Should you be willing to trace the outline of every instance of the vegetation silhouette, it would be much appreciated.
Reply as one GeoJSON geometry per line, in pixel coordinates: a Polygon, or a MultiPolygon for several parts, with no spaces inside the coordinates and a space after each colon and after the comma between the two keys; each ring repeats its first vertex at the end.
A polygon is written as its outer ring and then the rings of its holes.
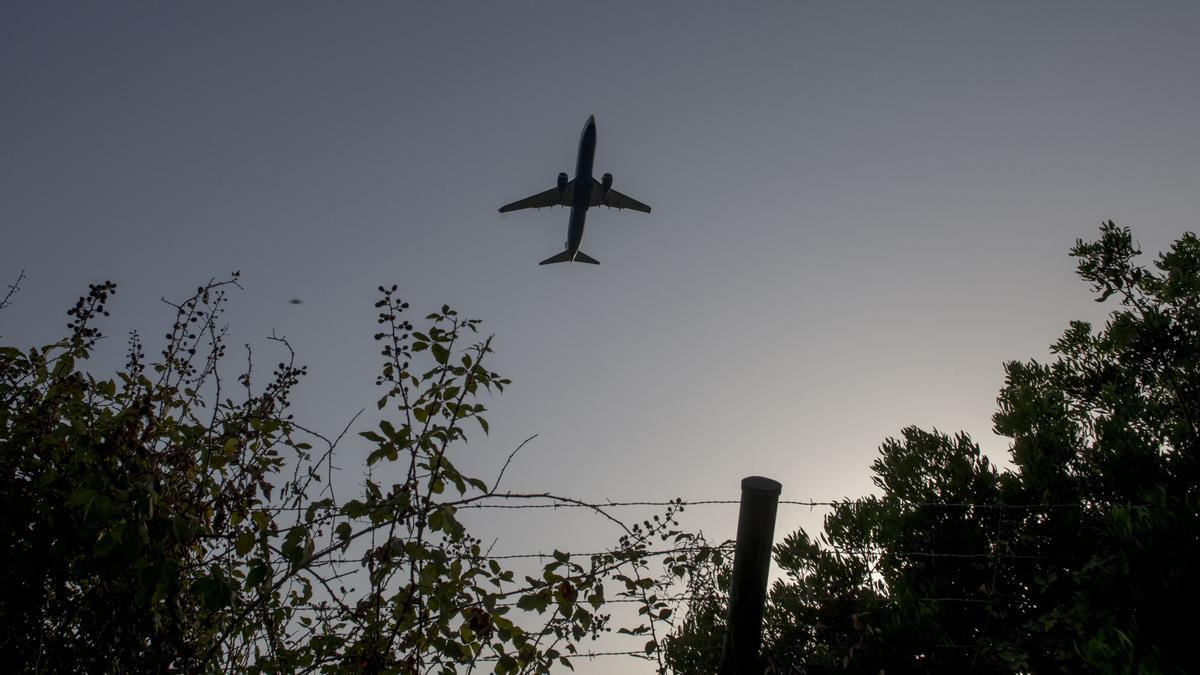
{"type": "MultiPolygon", "coordinates": [[[[0,654],[7,669],[23,672],[198,672],[451,673],[460,672],[543,673],[588,653],[582,645],[614,629],[639,640],[639,650],[599,653],[647,658],[662,672],[715,673],[726,622],[730,548],[678,527],[683,501],[594,504],[551,493],[517,494],[500,490],[517,448],[491,482],[463,474],[456,465],[470,430],[489,431],[482,399],[510,382],[487,368],[493,339],[476,335],[480,324],[444,306],[415,326],[395,287],[379,289],[379,420],[358,431],[356,415],[337,435],[322,435],[292,418],[288,401],[306,373],[284,338],[271,338],[284,357],[260,383],[251,350],[233,382],[224,374],[226,330],[219,319],[236,274],[171,305],[175,316],[157,359],[147,359],[140,335],[131,334],[125,366],[109,378],[88,369],[115,284],[96,284],[70,311],[67,337],[41,348],[0,347],[0,604],[0,654]],[[464,509],[574,507],[614,523],[622,532],[612,547],[593,553],[494,555],[457,517],[464,509]],[[335,494],[335,460],[353,427],[366,445],[367,468],[353,499],[335,494]],[[663,514],[630,525],[613,515],[617,506],[656,506],[663,514]],[[629,626],[612,619],[614,602],[638,610],[629,626]],[[529,576],[507,565],[537,559],[529,576]]],[[[774,547],[778,571],[766,610],[763,665],[777,673],[1200,672],[1193,627],[1180,613],[1200,598],[1194,571],[1200,564],[1200,239],[1188,232],[1146,269],[1129,230],[1107,222],[1094,242],[1079,241],[1071,252],[1099,301],[1118,300],[1103,328],[1073,321],[1053,347],[1053,362],[1009,362],[994,421],[997,432],[1010,438],[1011,469],[994,466],[967,435],[908,428],[885,442],[872,468],[879,495],[833,503],[819,537],[796,531],[774,547]]],[[[23,272],[0,299],[0,310],[11,311],[23,272]]]]}
{"type": "MultiPolygon", "coordinates": [[[[1101,329],[1074,320],[1052,348],[1053,362],[1010,361],[994,418],[995,432],[1009,438],[1011,469],[994,466],[967,435],[908,428],[883,444],[872,469],[879,494],[832,507],[817,538],[800,529],[775,546],[775,563],[784,576],[772,585],[767,610],[764,661],[776,673],[1012,673],[1021,672],[1200,673],[1191,609],[1200,602],[1200,427],[1200,240],[1190,232],[1179,238],[1149,269],[1134,262],[1139,252],[1128,229],[1104,222],[1096,242],[1078,241],[1070,253],[1100,302],[1115,298],[1119,303],[1101,329]]],[[[668,665],[678,673],[715,673],[729,569],[726,560],[717,560],[707,574],[695,574],[696,594],[704,597],[664,642],[668,665]]]]}
{"type": "MultiPolygon", "coordinates": [[[[158,359],[147,360],[140,335],[131,334],[125,367],[108,379],[87,370],[115,284],[96,284],[72,309],[66,338],[32,350],[0,345],[0,608],[0,653],[6,670],[22,672],[192,672],[453,673],[478,667],[497,673],[541,673],[581,652],[580,645],[614,629],[649,639],[642,654],[650,659],[669,611],[659,597],[702,556],[716,554],[700,537],[677,529],[678,503],[641,524],[628,525],[599,505],[588,509],[620,527],[620,539],[606,550],[584,556],[555,551],[521,577],[458,520],[458,509],[511,500],[582,504],[570,498],[500,492],[505,466],[490,484],[460,472],[455,463],[468,437],[467,424],[488,433],[482,396],[502,391],[509,381],[486,367],[493,339],[474,337],[480,323],[444,306],[415,327],[394,287],[378,289],[380,420],[358,434],[369,450],[361,494],[347,500],[334,493],[335,456],[355,420],[334,437],[310,430],[288,413],[290,396],[306,373],[284,338],[273,338],[286,355],[261,385],[249,346],[244,369],[232,383],[224,373],[226,329],[220,321],[228,290],[239,286],[237,276],[205,284],[183,302],[171,303],[175,316],[158,359]],[[613,621],[608,602],[633,602],[641,610],[628,626],[613,621]]],[[[3,299],[8,306],[21,276],[3,299]]]]}

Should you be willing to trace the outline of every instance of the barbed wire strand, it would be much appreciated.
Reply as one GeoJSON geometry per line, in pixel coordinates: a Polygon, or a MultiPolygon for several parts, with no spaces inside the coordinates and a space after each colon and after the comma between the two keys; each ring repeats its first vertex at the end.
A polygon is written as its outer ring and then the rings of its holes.
{"type": "MultiPolygon", "coordinates": [[[[821,507],[855,506],[866,505],[942,508],[1005,509],[1020,510],[1138,507],[1155,506],[1147,503],[1030,503],[1026,504],[892,500],[868,497],[836,501],[826,500],[778,500],[780,506],[821,507]]],[[[478,501],[462,504],[450,502],[430,505],[434,507],[452,506],[455,510],[481,510],[594,509],[636,507],[656,507],[722,505],[735,505],[741,502],[736,499],[707,499],[689,500],[677,499],[666,501],[645,500],[590,502],[578,500],[523,504],[497,504],[478,501]]],[[[316,506],[269,506],[262,509],[273,512],[305,511],[312,507],[316,513],[339,509],[337,505],[316,506]]],[[[556,499],[549,495],[526,495],[498,494],[483,496],[479,499],[556,499]]]]}

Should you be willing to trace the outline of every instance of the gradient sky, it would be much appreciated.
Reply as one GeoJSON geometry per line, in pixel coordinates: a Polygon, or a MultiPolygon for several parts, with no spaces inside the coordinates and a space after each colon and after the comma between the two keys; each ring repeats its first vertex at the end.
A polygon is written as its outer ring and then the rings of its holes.
{"type": "MultiPolygon", "coordinates": [[[[333,432],[375,396],[374,287],[395,282],[420,315],[447,302],[496,334],[494,368],[515,380],[507,394],[491,402],[492,437],[471,443],[465,467],[490,477],[520,440],[537,432],[505,479],[510,489],[549,490],[586,499],[736,498],[740,477],[759,473],[783,482],[785,499],[855,497],[871,490],[869,466],[881,441],[909,424],[970,433],[998,460],[1007,448],[990,423],[1005,360],[1042,357],[1070,318],[1102,318],[1066,251],[1109,218],[1129,227],[1150,254],[1197,225],[1200,201],[1200,6],[1194,2],[950,2],[886,3],[364,3],[4,3],[0,8],[0,275],[7,284],[23,267],[29,275],[13,308],[0,314],[0,334],[12,344],[42,342],[61,334],[69,307],[90,281],[118,282],[106,355],[118,362],[128,329],[159,336],[172,317],[158,297],[182,298],[203,281],[240,268],[245,292],[235,293],[229,313],[234,345],[251,340],[266,363],[271,331],[287,336],[311,372],[296,398],[296,415],[333,432]],[[591,210],[583,249],[602,265],[536,265],[563,247],[566,209],[497,214],[498,206],[553,186],[558,171],[573,172],[579,130],[590,113],[598,123],[596,173],[613,172],[617,189],[654,207],[653,214],[591,210]]],[[[616,533],[586,516],[480,520],[501,539],[497,552],[603,547],[616,533]]],[[[734,533],[736,508],[697,507],[684,522],[722,539],[734,533]]],[[[781,511],[777,535],[819,522],[820,512],[781,511]]],[[[341,464],[354,474],[366,446],[346,445],[341,464]]],[[[610,661],[578,672],[614,672],[610,661]]]]}

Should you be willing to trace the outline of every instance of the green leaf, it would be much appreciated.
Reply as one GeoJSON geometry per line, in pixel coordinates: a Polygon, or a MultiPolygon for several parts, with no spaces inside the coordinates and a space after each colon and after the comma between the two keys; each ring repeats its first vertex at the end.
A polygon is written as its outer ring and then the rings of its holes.
{"type": "Polygon", "coordinates": [[[245,582],[246,588],[253,588],[267,577],[268,567],[261,561],[255,561],[251,566],[245,582]]]}
{"type": "Polygon", "coordinates": [[[244,556],[252,549],[256,540],[254,533],[248,531],[240,534],[235,543],[235,548],[238,554],[244,556]]]}
{"type": "Polygon", "coordinates": [[[256,524],[260,531],[267,531],[271,525],[271,520],[269,515],[265,511],[260,510],[252,512],[251,516],[253,521],[256,524]]]}
{"type": "Polygon", "coordinates": [[[431,350],[434,355],[435,359],[439,364],[444,365],[448,362],[449,352],[445,347],[437,343],[431,344],[431,350]]]}
{"type": "Polygon", "coordinates": [[[595,609],[599,609],[605,602],[604,589],[602,585],[597,585],[594,592],[588,596],[588,603],[595,609]]]}
{"type": "Polygon", "coordinates": [[[339,540],[344,544],[348,544],[352,536],[352,528],[351,524],[347,522],[344,522],[339,524],[335,530],[335,533],[339,540]]]}
{"type": "Polygon", "coordinates": [[[212,610],[218,610],[228,605],[233,595],[233,590],[225,578],[217,573],[211,576],[207,576],[197,580],[193,586],[193,592],[201,596],[202,604],[205,609],[212,610]]]}
{"type": "Polygon", "coordinates": [[[397,437],[397,433],[391,422],[387,420],[381,420],[378,425],[386,435],[388,439],[394,439],[397,437]]]}

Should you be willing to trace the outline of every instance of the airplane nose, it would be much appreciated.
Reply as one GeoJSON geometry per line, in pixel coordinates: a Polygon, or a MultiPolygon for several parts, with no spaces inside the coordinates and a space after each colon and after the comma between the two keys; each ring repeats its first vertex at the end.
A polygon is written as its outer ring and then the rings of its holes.
{"type": "Polygon", "coordinates": [[[590,115],[587,121],[588,126],[589,125],[594,125],[595,123],[594,115],[590,115]]]}

